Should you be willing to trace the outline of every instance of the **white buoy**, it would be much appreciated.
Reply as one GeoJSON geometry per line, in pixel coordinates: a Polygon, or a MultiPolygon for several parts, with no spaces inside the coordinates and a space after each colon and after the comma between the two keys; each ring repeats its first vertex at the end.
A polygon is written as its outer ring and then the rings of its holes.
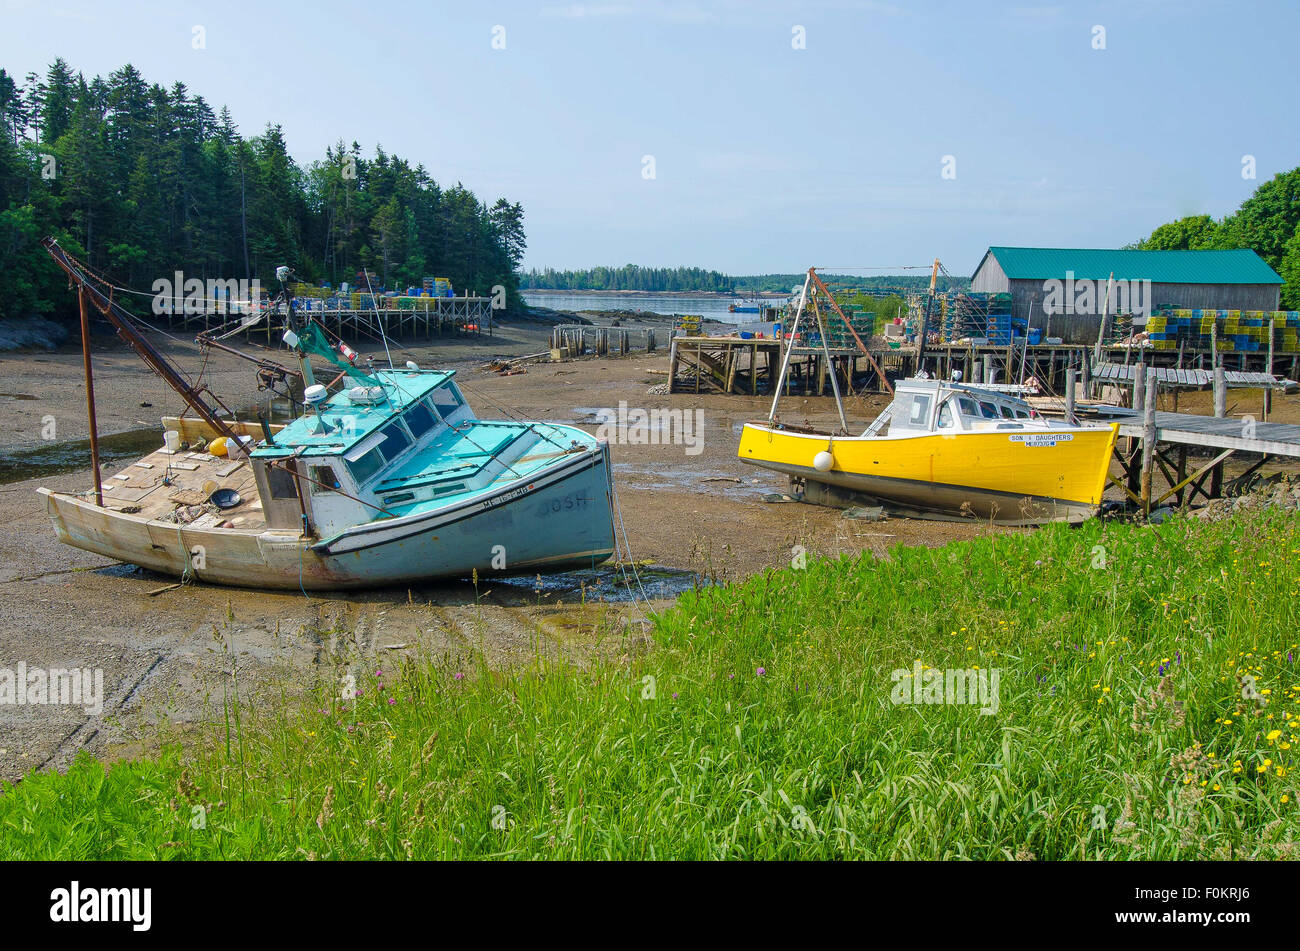
{"type": "Polygon", "coordinates": [[[813,464],[814,468],[820,472],[826,472],[830,471],[834,463],[834,458],[831,452],[823,450],[814,457],[813,464]]]}

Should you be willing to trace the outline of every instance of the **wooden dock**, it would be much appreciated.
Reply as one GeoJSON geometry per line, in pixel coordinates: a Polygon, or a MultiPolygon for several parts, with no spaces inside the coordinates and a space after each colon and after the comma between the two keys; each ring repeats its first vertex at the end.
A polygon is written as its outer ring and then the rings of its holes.
{"type": "MultiPolygon", "coordinates": [[[[830,393],[829,375],[833,370],[843,393],[884,392],[873,363],[884,369],[888,381],[915,375],[922,358],[928,373],[947,380],[957,371],[966,382],[1002,382],[1034,378],[1042,392],[1062,393],[1067,372],[1076,371],[1085,384],[1133,384],[1139,366],[1156,369],[1162,386],[1177,382],[1187,386],[1209,385],[1214,372],[1210,353],[1140,350],[1122,346],[1103,347],[1101,362],[1094,362],[1094,347],[1081,344],[1004,345],[928,344],[922,356],[917,347],[830,348],[831,364],[828,368],[823,347],[799,345],[793,349],[786,390],[815,396],[830,393]]],[[[674,337],[670,343],[670,391],[745,395],[770,394],[787,342],[772,338],[715,337],[693,335],[674,337]]],[[[1230,387],[1268,387],[1269,371],[1300,379],[1300,355],[1280,351],[1271,355],[1262,352],[1220,353],[1218,357],[1230,387]]]]}
{"type": "MultiPolygon", "coordinates": [[[[387,337],[402,339],[427,339],[445,334],[470,332],[491,334],[493,329],[492,297],[411,298],[413,306],[368,308],[327,308],[304,304],[305,299],[299,299],[298,315],[309,316],[343,340],[365,337],[377,340],[381,338],[380,325],[387,337]]],[[[242,316],[236,313],[206,313],[161,315],[169,327],[186,330],[201,325],[204,332],[239,321],[242,316]]],[[[276,315],[264,315],[241,332],[245,339],[264,337],[269,345],[284,321],[276,315]]]]}
{"type": "MultiPolygon", "coordinates": [[[[1218,498],[1228,489],[1245,486],[1269,460],[1300,461],[1300,426],[1256,420],[1253,416],[1230,418],[1224,409],[1225,373],[1220,366],[1215,374],[1216,416],[1208,416],[1156,410],[1156,403],[1161,384],[1156,368],[1146,367],[1144,380],[1135,376],[1134,401],[1141,409],[1092,403],[1075,405],[1075,371],[1066,375],[1066,400],[1034,399],[1033,406],[1045,415],[1058,415],[1119,423],[1119,439],[1114,450],[1123,478],[1110,477],[1111,483],[1123,490],[1127,498],[1147,512],[1170,501],[1180,508],[1199,496],[1207,500],[1218,498]],[[1224,486],[1224,463],[1238,453],[1248,458],[1246,468],[1233,479],[1234,485],[1224,486]],[[1155,488],[1156,473],[1163,476],[1166,486],[1162,491],[1155,488]]],[[[1165,389],[1174,389],[1178,382],[1166,383],[1165,389]]]]}
{"type": "MultiPolygon", "coordinates": [[[[743,395],[770,394],[785,355],[785,343],[773,338],[678,336],[670,341],[669,391],[675,393],[717,393],[743,395]]],[[[829,364],[824,348],[800,345],[793,348],[785,384],[785,392],[824,396],[833,390],[829,374],[834,373],[844,392],[854,394],[883,391],[885,387],[874,367],[879,366],[890,381],[911,374],[907,351],[886,349],[864,352],[855,348],[829,348],[829,364]]]]}

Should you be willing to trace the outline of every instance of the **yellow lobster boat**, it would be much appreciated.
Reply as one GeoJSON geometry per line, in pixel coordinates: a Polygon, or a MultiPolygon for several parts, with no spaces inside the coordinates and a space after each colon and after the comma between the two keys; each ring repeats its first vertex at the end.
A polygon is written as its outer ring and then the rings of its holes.
{"type": "Polygon", "coordinates": [[[741,461],[786,474],[804,483],[806,500],[846,506],[857,501],[876,501],[896,514],[945,518],[980,517],[1006,524],[1036,524],[1049,521],[1080,521],[1098,513],[1119,426],[1112,424],[1084,424],[1043,418],[1021,399],[995,388],[928,379],[898,380],[892,404],[859,436],[836,435],[777,423],[774,419],[744,425],[738,451],[741,461]]]}

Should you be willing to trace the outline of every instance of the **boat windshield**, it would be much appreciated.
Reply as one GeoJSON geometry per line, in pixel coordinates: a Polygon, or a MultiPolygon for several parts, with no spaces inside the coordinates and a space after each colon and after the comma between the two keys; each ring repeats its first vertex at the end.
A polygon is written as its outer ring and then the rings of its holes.
{"type": "Polygon", "coordinates": [[[937,419],[937,428],[942,429],[954,428],[955,422],[955,416],[952,409],[953,400],[947,400],[940,407],[937,419]]]}
{"type": "Polygon", "coordinates": [[[444,384],[433,391],[431,398],[434,406],[440,415],[446,416],[454,412],[464,403],[454,386],[444,384]]]}
{"type": "Polygon", "coordinates": [[[404,417],[407,426],[414,437],[418,439],[430,430],[434,424],[433,414],[424,402],[420,402],[413,405],[407,410],[404,417]]]}

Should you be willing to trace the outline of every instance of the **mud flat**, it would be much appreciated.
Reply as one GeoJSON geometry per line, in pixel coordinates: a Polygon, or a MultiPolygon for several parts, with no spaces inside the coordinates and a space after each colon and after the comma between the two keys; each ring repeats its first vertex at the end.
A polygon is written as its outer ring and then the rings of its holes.
{"type": "MultiPolygon", "coordinates": [[[[789,564],[796,544],[813,553],[887,552],[894,544],[934,545],[1007,530],[981,524],[891,520],[875,523],[845,520],[837,511],[794,503],[768,504],[762,497],[787,489],[782,477],[743,465],[734,456],[742,422],[767,413],[765,398],[649,394],[667,376],[668,353],[528,365],[525,373],[502,377],[482,369],[489,359],[539,353],[547,347],[551,325],[543,320],[498,326],[495,336],[393,345],[393,359],[455,368],[474,409],[485,418],[507,415],[575,424],[595,433],[602,409],[619,407],[678,410],[692,428],[688,445],[670,423],[643,442],[615,442],[613,455],[623,526],[641,581],[617,567],[541,580],[496,578],[323,597],[188,585],[58,544],[34,489],[82,490],[92,483],[88,466],[67,459],[33,477],[0,486],[0,669],[78,667],[104,670],[105,709],[97,716],[71,706],[0,705],[0,778],[13,780],[35,767],[63,767],[80,748],[108,758],[146,748],[220,712],[223,698],[236,684],[243,695],[337,677],[356,665],[370,670],[417,651],[450,664],[511,665],[545,654],[582,663],[644,649],[644,615],[694,583],[725,582],[789,564]],[[629,599],[644,585],[650,604],[629,599]]],[[[84,438],[86,432],[79,352],[0,355],[5,395],[0,397],[4,452],[41,451],[41,417],[55,417],[60,441],[84,438]]],[[[109,349],[96,357],[96,384],[102,433],[160,429],[158,419],[181,410],[180,400],[151,376],[129,352],[109,349]]],[[[259,400],[250,364],[214,353],[203,378],[236,406],[259,400]]],[[[832,399],[794,399],[782,410],[785,419],[831,425],[836,416],[832,399]]],[[[162,340],[186,370],[197,370],[196,350],[188,344],[162,340]]],[[[870,419],[885,402],[877,396],[849,405],[855,420],[870,419]]],[[[1297,417],[1300,398],[1277,398],[1273,419],[1297,417]]],[[[383,360],[382,346],[365,350],[383,360]]]]}

